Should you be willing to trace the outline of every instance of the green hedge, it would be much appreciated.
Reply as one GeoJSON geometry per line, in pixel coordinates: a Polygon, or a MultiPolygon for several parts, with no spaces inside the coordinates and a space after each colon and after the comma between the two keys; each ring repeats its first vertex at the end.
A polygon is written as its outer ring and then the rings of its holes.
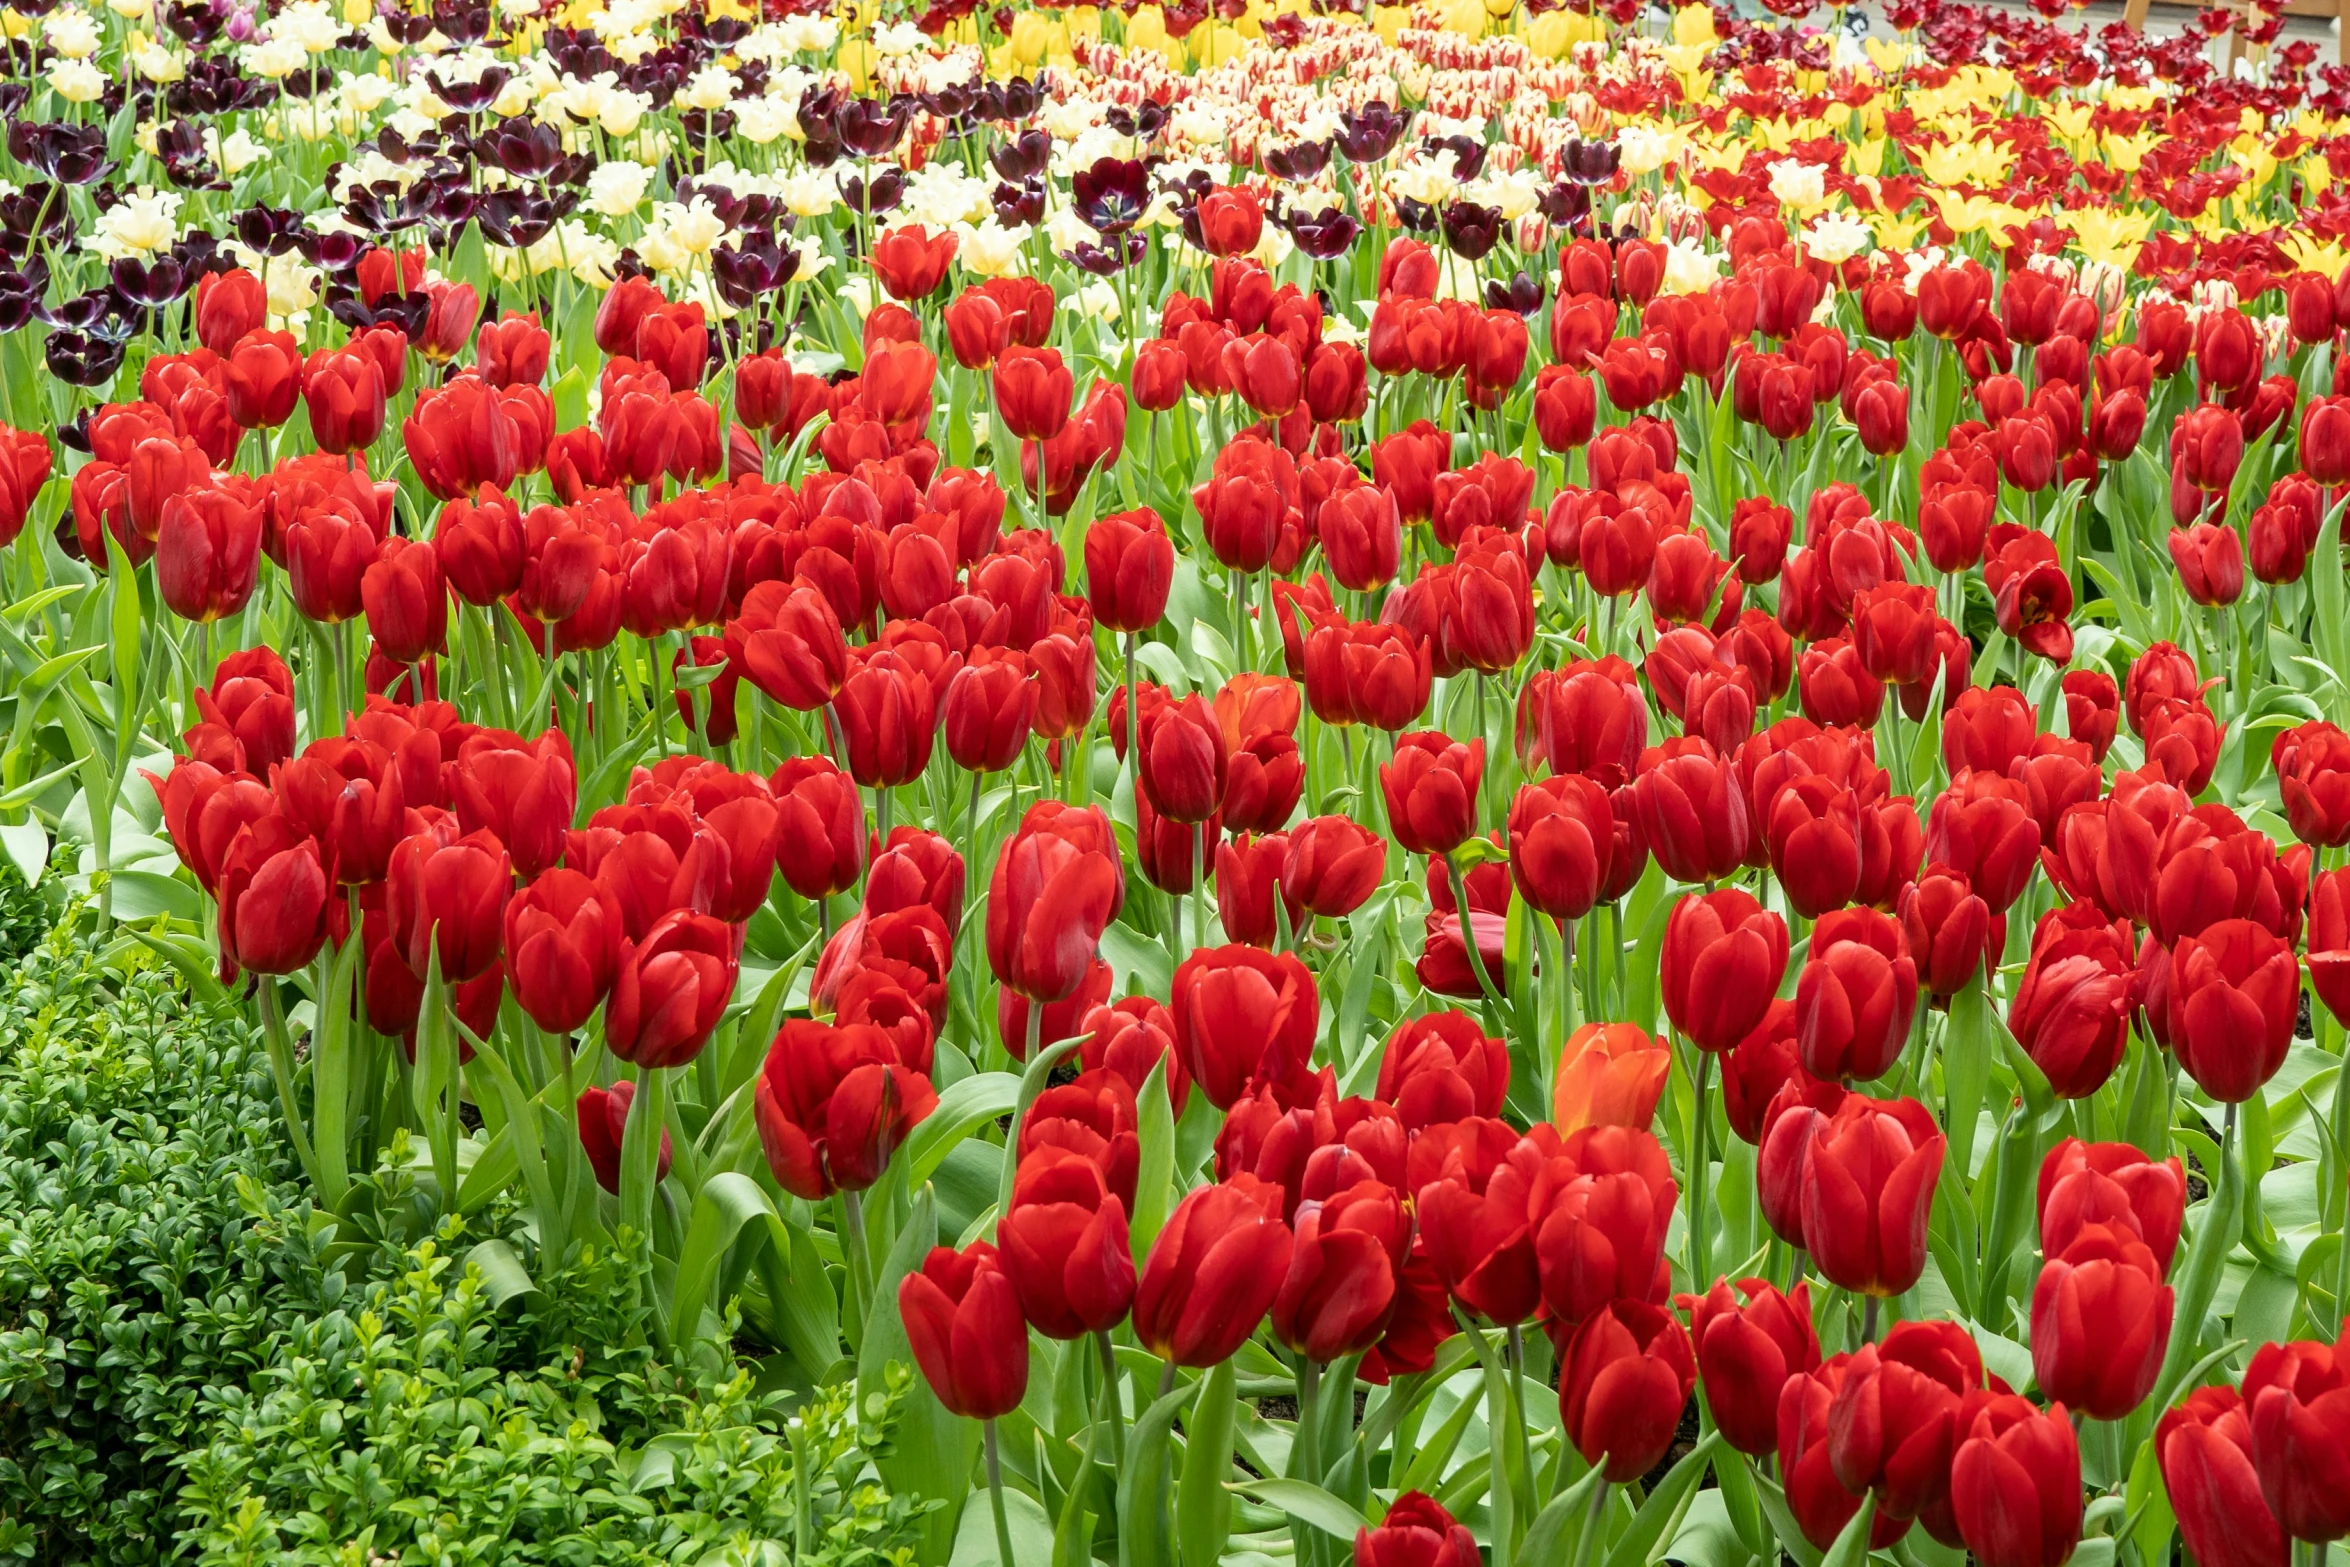
{"type": "Polygon", "coordinates": [[[788,1417],[779,1396],[760,1397],[747,1370],[720,1381],[681,1381],[638,1351],[603,1349],[628,1333],[582,1335],[573,1305],[625,1298],[619,1269],[593,1256],[501,1309],[482,1279],[429,1241],[409,1252],[404,1270],[292,1335],[252,1390],[219,1393],[214,1441],[189,1457],[186,1502],[203,1562],[248,1567],[285,1563],[524,1564],[799,1563],[806,1567],[890,1567],[911,1560],[915,1518],[909,1503],[887,1496],[871,1470],[898,1404],[895,1391],[856,1408],[852,1387],[831,1388],[788,1417]]]}
{"type": "Polygon", "coordinates": [[[73,918],[35,942],[24,926],[48,911],[18,883],[15,897],[0,891],[0,949],[16,953],[0,976],[0,1555],[57,1563],[140,1564],[169,1556],[177,1457],[199,1438],[201,1392],[212,1383],[241,1383],[266,1362],[273,1336],[286,1325],[331,1308],[341,1285],[288,1212],[295,1197],[264,1055],[238,1019],[193,1008],[175,977],[159,971],[108,972],[92,956],[84,922],[73,918]]]}

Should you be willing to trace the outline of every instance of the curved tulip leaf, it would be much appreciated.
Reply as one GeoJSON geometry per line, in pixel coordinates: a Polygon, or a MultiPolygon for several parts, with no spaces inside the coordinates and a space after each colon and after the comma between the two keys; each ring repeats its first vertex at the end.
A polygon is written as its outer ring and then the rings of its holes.
{"type": "Polygon", "coordinates": [[[1284,1514],[1351,1544],[1358,1529],[1373,1527],[1373,1522],[1347,1501],[1310,1482],[1285,1478],[1272,1478],[1227,1482],[1227,1489],[1280,1509],[1284,1514]]]}
{"type": "MultiPolygon", "coordinates": [[[[1015,1561],[1008,1567],[1037,1567],[1052,1560],[1054,1528],[1038,1500],[1007,1484],[1002,1490],[1008,1532],[1015,1561]]],[[[983,1487],[974,1491],[961,1516],[947,1567],[999,1567],[1000,1553],[989,1496],[983,1487]]]]}
{"type": "Polygon", "coordinates": [[[712,1304],[708,1292],[719,1265],[742,1231],[755,1220],[775,1218],[775,1209],[764,1191],[749,1176],[727,1171],[706,1182],[694,1200],[684,1243],[678,1259],[672,1285],[668,1318],[672,1343],[687,1345],[699,1334],[704,1307],[712,1304]]]}
{"type": "Polygon", "coordinates": [[[479,1271],[491,1300],[499,1305],[537,1290],[536,1283],[506,1240],[494,1238],[478,1243],[465,1254],[465,1266],[479,1271]]]}
{"type": "Polygon", "coordinates": [[[1776,1546],[1800,1567],[1821,1567],[1823,1554],[1810,1544],[1786,1500],[1783,1488],[1774,1477],[1758,1472],[1746,1455],[1740,1454],[1737,1461],[1753,1482],[1757,1500],[1770,1527],[1776,1546]]]}
{"type": "Polygon", "coordinates": [[[1877,1503],[1873,1493],[1863,1499],[1861,1507],[1847,1523],[1822,1561],[1821,1567],[1860,1567],[1868,1560],[1870,1535],[1877,1503]]]}
{"type": "Polygon", "coordinates": [[[954,1145],[979,1127],[1010,1113],[1018,1102],[1019,1080],[1006,1073],[984,1073],[960,1079],[940,1093],[938,1105],[909,1135],[902,1153],[910,1185],[925,1184],[954,1145]]]}
{"type": "Polygon", "coordinates": [[[1532,1520],[1519,1544],[1519,1559],[1540,1567],[1589,1557],[1578,1548],[1584,1529],[1600,1525],[1594,1515],[1596,1499],[1604,1482],[1604,1470],[1593,1466],[1571,1487],[1553,1498],[1532,1520]]]}

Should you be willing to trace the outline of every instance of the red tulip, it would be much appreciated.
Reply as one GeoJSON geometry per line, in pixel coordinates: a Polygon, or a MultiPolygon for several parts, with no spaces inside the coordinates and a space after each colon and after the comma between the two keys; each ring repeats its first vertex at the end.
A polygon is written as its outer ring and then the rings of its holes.
{"type": "Polygon", "coordinates": [[[1002,1268],[1011,1279],[1028,1322],[1048,1337],[1066,1340],[1113,1327],[1125,1318],[1133,1299],[1137,1278],[1123,1203],[1105,1184],[1100,1168],[1091,1160],[1058,1148],[1044,1147],[1022,1157],[1015,1177],[1012,1205],[999,1224],[1002,1268]]]}
{"type": "Polygon", "coordinates": [[[2220,1385],[2197,1388],[2160,1417],[2153,1440],[2166,1491],[2186,1545],[2198,1562],[2213,1567],[2287,1567],[2290,1545],[2264,1498],[2261,1477],[2254,1467],[2252,1430],[2245,1400],[2236,1388],[2220,1385]]]}
{"type": "Polygon", "coordinates": [[[1914,1284],[1925,1266],[1927,1219],[1947,1144],[1924,1116],[1891,1109],[1859,1095],[1849,1095],[1817,1129],[1803,1156],[1801,1204],[1804,1241],[1822,1275],[1844,1288],[1875,1295],[1897,1295],[1914,1284]]]}
{"type": "Polygon", "coordinates": [[[224,974],[231,976],[239,969],[267,975],[294,973],[315,957],[328,935],[329,887],[317,841],[300,833],[281,812],[272,810],[241,827],[223,852],[217,879],[220,949],[224,974]]]}
{"type": "Polygon", "coordinates": [[[1807,1378],[1821,1366],[1821,1347],[1813,1325],[1808,1280],[1784,1295],[1764,1278],[1739,1279],[1735,1291],[1727,1278],[1716,1280],[1704,1296],[1682,1295],[1676,1302],[1689,1312],[1696,1359],[1710,1412],[1730,1447],[1757,1457],[1774,1451],[1782,1395],[1791,1378],[1807,1378]]]}
{"type": "Polygon", "coordinates": [[[2083,1237],[2061,1255],[2051,1251],[2036,1284],[2032,1298],[2031,1337],[2036,1380],[2047,1397],[2099,1420],[2119,1420],[2132,1413],[2151,1391],[2165,1355],[2172,1326],[2173,1291],[2161,1281],[2152,1254],[2139,1240],[2101,1226],[2096,1234],[2083,1237]]]}
{"type": "Polygon", "coordinates": [[[1578,1131],[1564,1143],[1565,1153],[1552,1169],[1563,1183],[1535,1199],[1533,1246],[1543,1302],[1555,1324],[1554,1338],[1616,1301],[1661,1304],[1668,1297],[1670,1276],[1663,1246],[1679,1192],[1662,1149],[1644,1129],[1619,1125],[1578,1131]]]}
{"type": "Polygon", "coordinates": [[[1961,1537],[1982,1567],[2061,1567],[2080,1539],[2082,1492],[2078,1443],[2061,1401],[2045,1411],[2010,1393],[1968,1399],[1951,1464],[1950,1503],[1961,1537]]]}
{"type": "Polygon", "coordinates": [[[2207,1094],[2224,1103],[2240,1102],[2258,1091],[2281,1065],[2292,1040],[2299,999],[2299,965],[2291,946],[2250,920],[2228,918],[2178,942],[2171,952],[2168,1035],[2182,1067],[2207,1094]]]}
{"type": "Polygon", "coordinates": [[[1799,1048],[1805,1069],[1818,1078],[1873,1080],[1891,1069],[1907,1042],[1917,1003],[1917,971],[1897,923],[1875,909],[1853,908],[1825,914],[1814,928],[1809,955],[1797,987],[1796,1006],[1799,1048]]]}
{"type": "Polygon", "coordinates": [[[1157,624],[1165,612],[1175,561],[1174,547],[1157,515],[1145,509],[1099,518],[1086,533],[1084,551],[1088,599],[1096,624],[1115,633],[1144,632],[1157,624]]]}
{"type": "Polygon", "coordinates": [[[1265,1318],[1287,1272],[1293,1246],[1293,1234],[1280,1217],[1282,1188],[1243,1172],[1222,1183],[1193,1190],[1175,1209],[1151,1248],[1135,1293],[1133,1326],[1138,1340],[1152,1353],[1179,1366],[1209,1367],[1229,1358],[1265,1318]]]}
{"type": "Polygon", "coordinates": [[[893,1152],[938,1103],[929,1078],[905,1065],[882,1029],[868,1025],[835,1026],[798,1018],[785,1023],[770,1046],[755,1093],[756,1118],[769,1167],[784,1190],[813,1202],[837,1190],[865,1190],[880,1179],[893,1152]]]}
{"type": "Polygon", "coordinates": [[[990,965],[999,982],[1037,1001],[1056,1001],[1074,989],[1096,957],[1100,937],[1124,900],[1119,851],[1106,816],[1097,808],[1078,808],[1047,800],[1031,808],[998,857],[989,894],[987,944],[990,965]]]}
{"type": "Polygon", "coordinates": [[[680,908],[660,917],[642,940],[622,947],[606,1018],[606,1044],[615,1056],[647,1068],[681,1065],[694,1059],[709,1039],[733,993],[738,970],[738,941],[732,928],[708,915],[680,908]]]}
{"type": "Polygon", "coordinates": [[[442,979],[454,984],[471,980],[488,971],[499,960],[504,908],[512,889],[512,868],[502,844],[491,833],[477,832],[458,838],[453,820],[447,822],[445,841],[439,832],[415,833],[393,851],[388,873],[387,911],[411,974],[423,980],[436,950],[442,979]]]}
{"type": "Polygon", "coordinates": [[[1380,781],[1391,829],[1397,842],[1408,851],[1438,856],[1447,855],[1474,833],[1477,795],[1484,765],[1484,743],[1481,737],[1464,745],[1436,731],[1422,731],[1398,737],[1394,761],[1380,767],[1380,781]]]}
{"type": "Polygon", "coordinates": [[[1016,1410],[1027,1389],[1028,1367],[1026,1333],[1017,1292],[996,1248],[981,1240],[960,1251],[934,1246],[919,1272],[908,1274],[900,1283],[898,1301],[906,1332],[917,1363],[938,1399],[951,1413],[988,1421],[1016,1410]]]}
{"type": "Polygon", "coordinates": [[[1474,1536],[1435,1500],[1415,1490],[1401,1493],[1389,1507],[1381,1526],[1358,1529],[1353,1548],[1353,1567],[1477,1567],[1482,1559],[1474,1536]]]}
{"type": "Polygon", "coordinates": [[[506,977],[519,1006],[541,1028],[556,1034],[568,1034],[582,1028],[610,990],[618,965],[621,940],[619,920],[594,882],[577,871],[557,868],[545,872],[509,900],[502,917],[506,977]]]}
{"type": "Polygon", "coordinates": [[[1662,990],[1667,1014],[1677,1029],[1701,1049],[1719,1053],[1738,1043],[1762,1020],[1778,988],[1789,953],[1785,921],[1765,910],[1743,889],[1726,888],[1716,892],[1687,894],[1676,903],[1669,919],[1660,958],[1662,990]]]}
{"type": "Polygon", "coordinates": [[[1562,1424],[1586,1462],[1601,1467],[1608,1482],[1619,1484],[1640,1477],[1668,1452],[1696,1377],[1696,1363],[1685,1329],[1661,1308],[1634,1300],[1616,1300],[1581,1324],[1561,1353],[1562,1424]]]}
{"type": "Polygon", "coordinates": [[[257,579],[263,518],[261,508],[230,489],[218,485],[175,493],[163,506],[155,550],[156,590],[167,607],[185,620],[211,622],[240,612],[251,595],[257,579]]]}
{"type": "Polygon", "coordinates": [[[1951,1456],[1958,1442],[1963,1401],[1984,1386],[1980,1354],[1964,1324],[1941,1321],[1899,1323],[1879,1343],[1866,1345],[1850,1356],[1826,1420],[1829,1465],[1836,1481],[1856,1496],[1875,1490],[1881,1514],[1899,1520],[1948,1513],[1951,1456]]]}
{"type": "Polygon", "coordinates": [[[1297,1353],[1313,1361],[1327,1361],[1367,1351],[1381,1339],[1399,1297],[1398,1282],[1411,1232],[1410,1214],[1390,1187],[1375,1179],[1365,1179],[1298,1208],[1288,1270],[1270,1308],[1275,1336],[1297,1353]]]}

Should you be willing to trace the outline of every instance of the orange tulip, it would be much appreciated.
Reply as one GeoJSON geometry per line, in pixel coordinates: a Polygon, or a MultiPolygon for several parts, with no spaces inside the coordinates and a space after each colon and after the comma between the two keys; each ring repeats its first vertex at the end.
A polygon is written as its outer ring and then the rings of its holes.
{"type": "Polygon", "coordinates": [[[1633,1023],[1588,1023],[1577,1029],[1564,1046],[1555,1076],[1553,1118],[1562,1137],[1592,1125],[1619,1125],[1647,1129],[1670,1072],[1670,1049],[1633,1023]]]}

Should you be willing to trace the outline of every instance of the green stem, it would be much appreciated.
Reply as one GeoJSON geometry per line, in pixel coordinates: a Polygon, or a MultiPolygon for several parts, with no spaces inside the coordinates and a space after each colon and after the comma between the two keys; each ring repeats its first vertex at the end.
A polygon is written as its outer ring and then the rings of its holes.
{"type": "Polygon", "coordinates": [[[1120,1376],[1111,1339],[1107,1330],[1097,1330],[1094,1335],[1102,1367],[1114,1466],[1122,1473],[1125,1462],[1126,1441],[1124,1408],[1120,1388],[1120,1376]]]}
{"type": "Polygon", "coordinates": [[[983,1422],[984,1457],[999,1558],[999,1567],[1013,1567],[1014,1559],[1003,1493],[997,1429],[997,1422],[991,1418],[983,1422]]]}
{"type": "Polygon", "coordinates": [[[1601,1529],[1601,1515],[1611,1486],[1603,1477],[1594,1487],[1577,1541],[1571,1567],[1588,1567],[1601,1529]]]}
{"type": "Polygon", "coordinates": [[[1462,940],[1473,973],[1489,1007],[1498,1010],[1505,1002],[1484,964],[1472,922],[1463,874],[1453,856],[1445,855],[1442,859],[1448,872],[1461,929],[1462,940]]]}
{"type": "Polygon", "coordinates": [[[1710,1122],[1708,1100],[1714,1063],[1712,1053],[1700,1050],[1695,1082],[1693,1156],[1690,1174],[1690,1230],[1691,1290],[1702,1293],[1711,1285],[1709,1247],[1706,1218],[1707,1177],[1710,1160],[1710,1122]]]}
{"type": "Polygon", "coordinates": [[[257,974],[256,983],[264,1027],[265,1042],[286,1125],[298,1159],[314,1186],[319,1182],[317,1160],[299,1108],[292,1048],[274,977],[257,974]]]}

